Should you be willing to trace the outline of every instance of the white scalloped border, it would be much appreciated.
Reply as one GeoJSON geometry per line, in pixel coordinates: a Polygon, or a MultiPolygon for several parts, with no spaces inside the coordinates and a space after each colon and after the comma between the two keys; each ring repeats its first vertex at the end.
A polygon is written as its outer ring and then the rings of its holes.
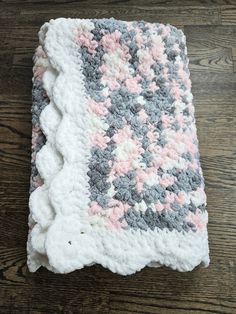
{"type": "MultiPolygon", "coordinates": [[[[73,39],[74,35],[73,31],[76,27],[93,28],[93,23],[89,20],[60,18],[44,24],[41,29],[39,36],[52,68],[48,69],[43,78],[44,86],[50,98],[50,103],[42,112],[40,121],[47,138],[47,143],[37,156],[37,166],[45,181],[43,186],[38,188],[31,194],[30,201],[31,214],[36,223],[29,235],[27,247],[28,253],[28,268],[33,272],[42,265],[55,272],[66,273],[96,263],[100,264],[114,272],[124,275],[131,274],[141,269],[147,265],[151,266],[164,265],[180,271],[189,271],[200,264],[206,267],[209,263],[209,253],[207,232],[206,228],[200,232],[183,232],[155,229],[154,231],[130,230],[111,231],[97,226],[91,226],[88,217],[89,189],[87,172],[90,153],[89,138],[90,126],[89,115],[86,109],[86,97],[80,59],[73,39]],[[56,111],[60,112],[57,124],[53,124],[50,119],[56,111]],[[53,172],[51,167],[46,164],[57,166],[53,172]],[[55,73],[54,78],[51,81],[51,73],[55,73]],[[62,161],[58,162],[62,155],[62,161]],[[54,134],[50,139],[50,134],[54,134]]],[[[203,213],[203,219],[207,222],[207,213],[203,213]]]]}

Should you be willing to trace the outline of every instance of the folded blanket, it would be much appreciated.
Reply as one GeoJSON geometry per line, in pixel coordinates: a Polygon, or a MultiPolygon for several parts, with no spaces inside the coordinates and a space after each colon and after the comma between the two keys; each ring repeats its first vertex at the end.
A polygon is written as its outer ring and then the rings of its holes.
{"type": "Polygon", "coordinates": [[[209,262],[208,252],[206,199],[200,162],[193,107],[185,37],[181,31],[172,26],[154,23],[118,21],[114,19],[66,19],[60,18],[44,24],[39,33],[40,45],[37,49],[34,58],[32,121],[33,125],[32,144],[32,166],[28,245],[28,264],[30,271],[35,271],[42,265],[55,272],[65,273],[96,263],[122,275],[132,274],[146,266],[167,266],[180,271],[189,271],[198,265],[207,266],[209,262]]]}

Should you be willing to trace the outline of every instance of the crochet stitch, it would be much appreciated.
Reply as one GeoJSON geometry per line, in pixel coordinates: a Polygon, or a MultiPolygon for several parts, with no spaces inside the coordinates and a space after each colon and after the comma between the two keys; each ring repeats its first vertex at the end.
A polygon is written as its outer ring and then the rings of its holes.
{"type": "Polygon", "coordinates": [[[188,271],[200,264],[206,267],[209,263],[206,200],[203,177],[200,161],[189,74],[186,41],[183,32],[170,25],[140,21],[128,22],[112,19],[66,19],[60,18],[44,24],[39,33],[40,45],[36,50],[34,58],[32,101],[32,165],[29,225],[30,229],[27,246],[28,254],[28,264],[30,271],[35,271],[42,265],[55,272],[65,273],[96,263],[122,275],[132,274],[146,266],[164,265],[180,271],[188,271]]]}

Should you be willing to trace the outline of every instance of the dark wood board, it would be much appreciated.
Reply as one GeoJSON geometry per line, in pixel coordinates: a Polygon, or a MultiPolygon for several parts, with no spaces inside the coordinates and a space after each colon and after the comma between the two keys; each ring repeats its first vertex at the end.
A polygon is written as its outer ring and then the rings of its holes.
{"type": "Polygon", "coordinates": [[[236,314],[236,1],[232,0],[176,0],[104,0],[62,1],[2,0],[0,4],[0,227],[0,313],[33,313],[66,313],[157,314],[236,314]],[[31,103],[32,55],[38,42],[37,33],[41,25],[47,20],[61,16],[86,18],[101,17],[113,17],[124,20],[141,19],[172,24],[184,30],[186,34],[194,99],[202,166],[205,178],[209,216],[209,234],[211,263],[208,269],[197,269],[189,273],[180,273],[164,268],[157,269],[147,268],[132,276],[124,277],[111,273],[98,265],[65,275],[56,275],[43,268],[33,274],[28,272],[26,264],[26,250],[28,207],[28,196],[30,169],[31,123],[30,107],[31,103]]]}

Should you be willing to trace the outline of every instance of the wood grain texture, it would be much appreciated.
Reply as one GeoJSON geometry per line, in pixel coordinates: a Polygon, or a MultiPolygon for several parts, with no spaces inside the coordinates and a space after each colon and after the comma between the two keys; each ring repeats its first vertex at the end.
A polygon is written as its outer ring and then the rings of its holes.
{"type": "Polygon", "coordinates": [[[236,314],[236,123],[236,0],[104,0],[100,1],[44,0],[2,0],[0,4],[0,227],[0,313],[28,313],[32,314],[47,313],[92,313],[130,314],[134,313],[151,314],[236,314]],[[205,177],[209,216],[209,233],[211,264],[208,269],[198,269],[189,273],[179,273],[165,268],[157,269],[146,268],[133,276],[124,277],[111,273],[98,265],[65,275],[56,275],[43,268],[33,275],[27,271],[25,245],[27,237],[28,195],[30,170],[31,116],[30,112],[31,100],[32,55],[38,42],[37,33],[41,25],[47,20],[61,16],[86,18],[99,17],[114,17],[125,20],[139,19],[173,24],[183,29],[186,34],[194,99],[202,166],[205,177]]]}

